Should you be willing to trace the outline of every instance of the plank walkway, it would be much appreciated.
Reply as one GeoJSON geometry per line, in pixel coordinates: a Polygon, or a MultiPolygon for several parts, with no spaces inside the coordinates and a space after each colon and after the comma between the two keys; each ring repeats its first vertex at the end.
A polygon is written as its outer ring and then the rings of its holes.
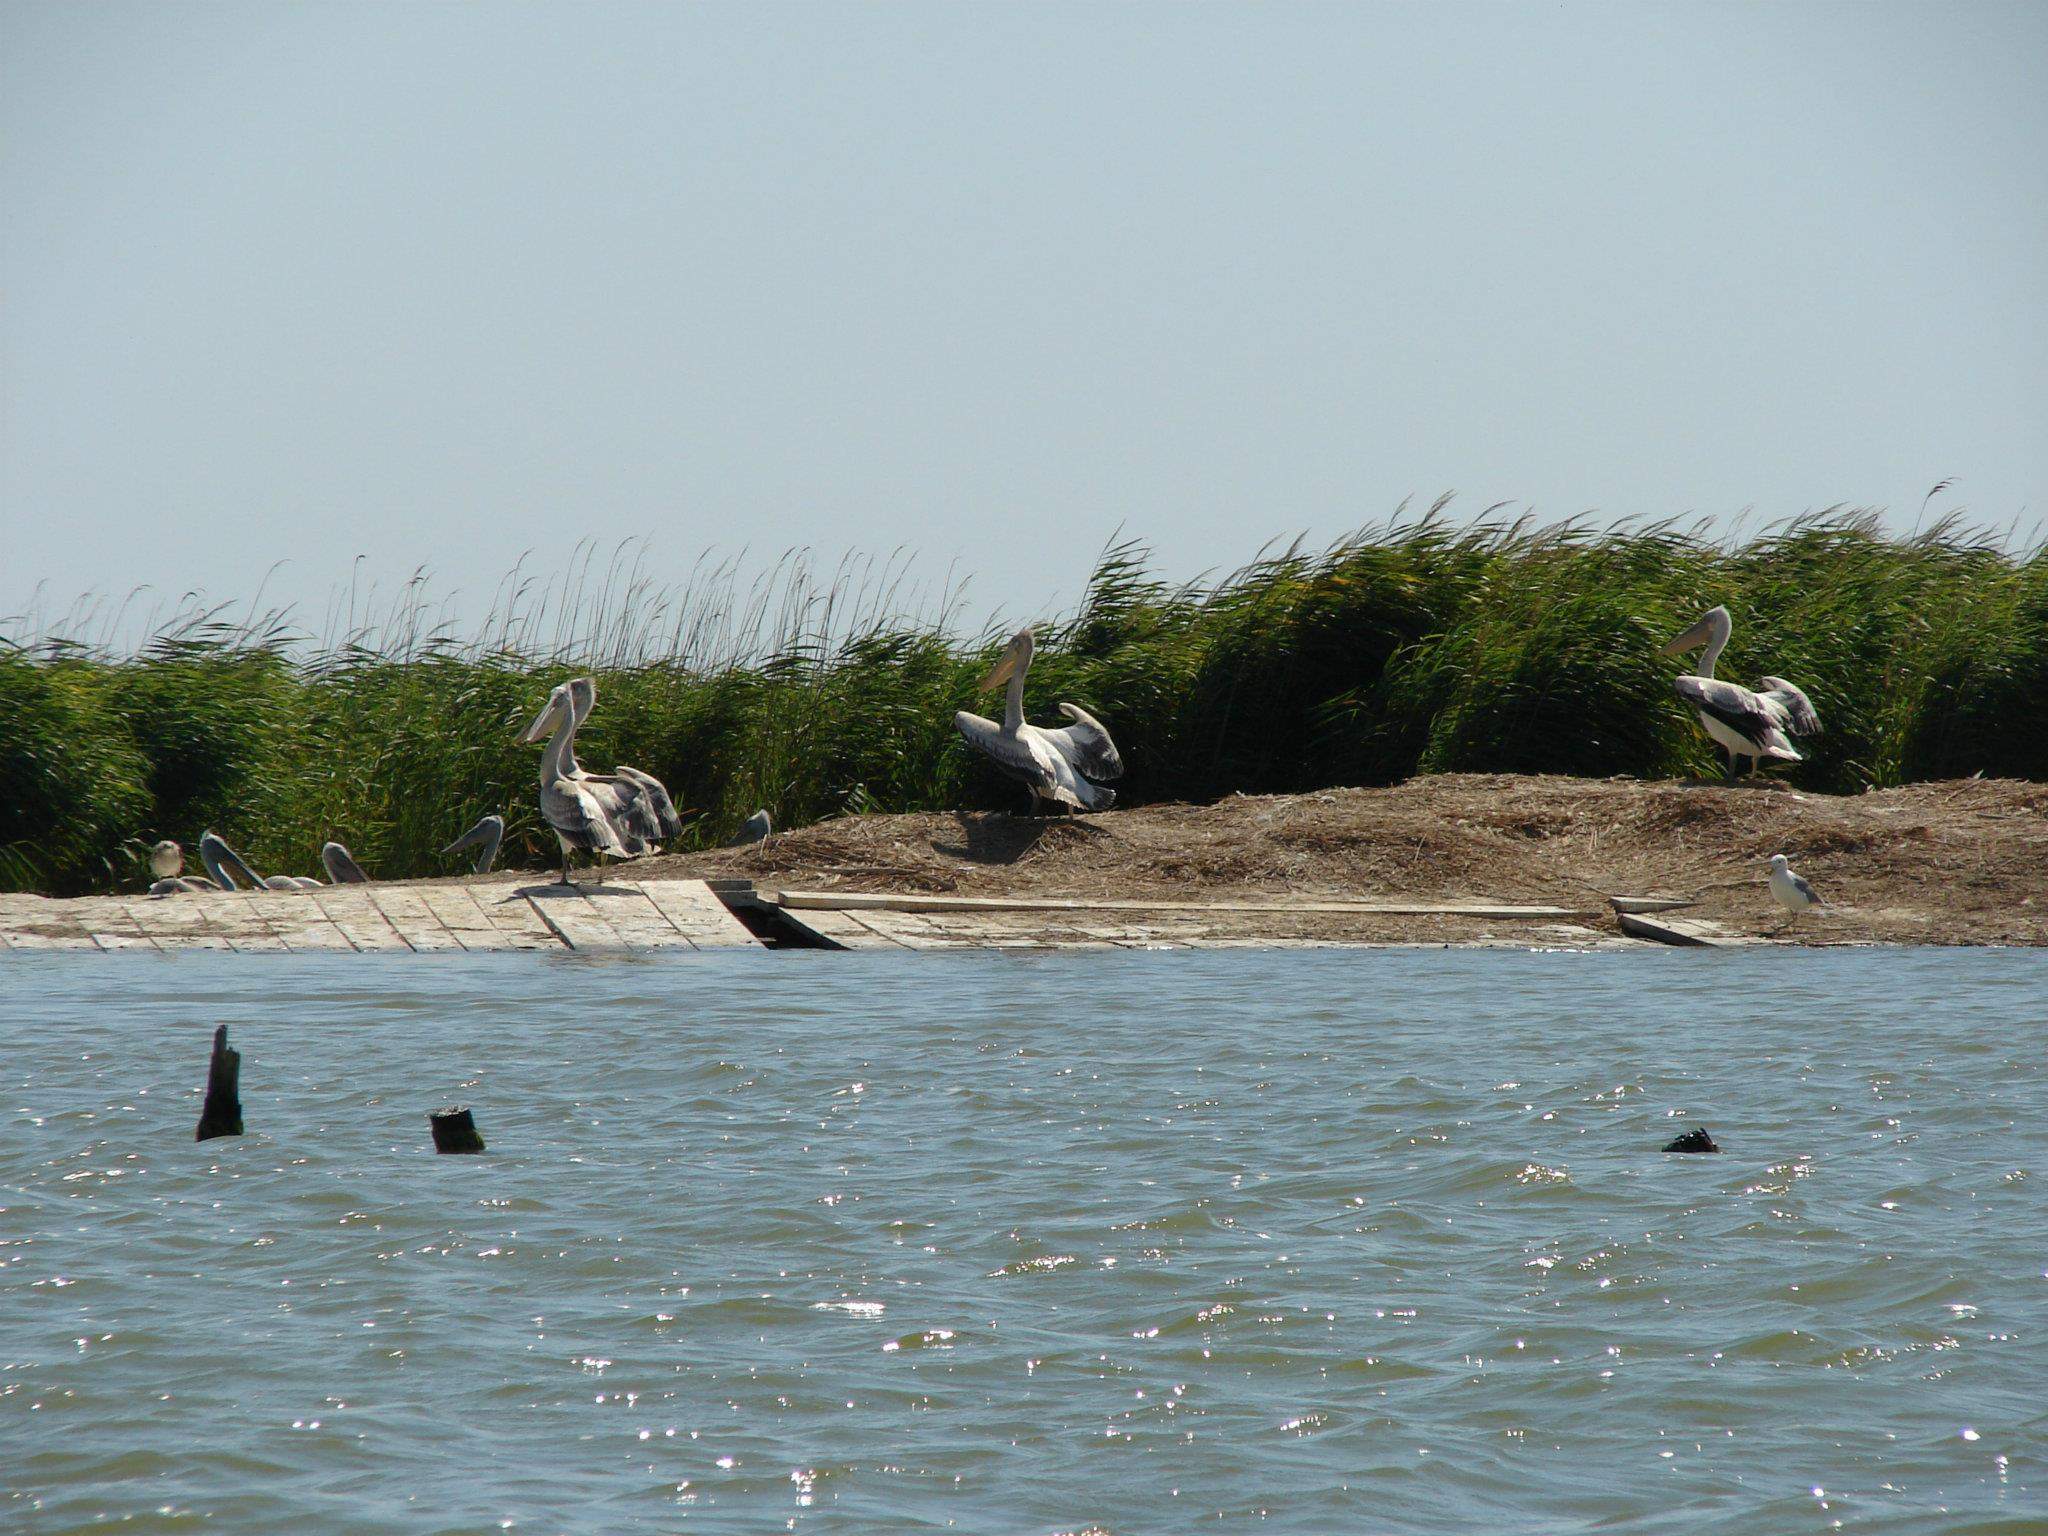
{"type": "Polygon", "coordinates": [[[574,888],[506,883],[331,886],[304,892],[187,892],[161,898],[122,896],[67,899],[0,894],[0,951],[87,950],[162,953],[194,949],[222,949],[240,952],[454,952],[527,949],[605,953],[757,947],[757,940],[702,881],[609,881],[574,888]]]}

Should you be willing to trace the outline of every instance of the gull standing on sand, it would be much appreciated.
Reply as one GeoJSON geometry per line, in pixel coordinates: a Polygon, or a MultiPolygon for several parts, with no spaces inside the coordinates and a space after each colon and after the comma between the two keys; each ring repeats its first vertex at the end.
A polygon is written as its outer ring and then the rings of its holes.
{"type": "Polygon", "coordinates": [[[1697,674],[1681,675],[1673,683],[1678,696],[1694,706],[1705,732],[1728,753],[1730,778],[1739,775],[1743,758],[1749,759],[1753,770],[1766,761],[1802,762],[1803,758],[1787,737],[1820,735],[1823,727],[1806,693],[1779,677],[1762,677],[1757,691],[1714,678],[1714,667],[1732,633],[1732,619],[1726,606],[1716,606],[1660,650],[1661,655],[1680,654],[1705,645],[1697,674]]]}
{"type": "Polygon", "coordinates": [[[440,852],[445,855],[474,847],[478,850],[473,861],[473,872],[480,875],[490,872],[497,856],[504,832],[504,818],[497,814],[489,814],[480,819],[474,826],[440,852]]]}
{"type": "Polygon", "coordinates": [[[1808,881],[1791,869],[1786,855],[1776,853],[1770,860],[1769,885],[1773,898],[1794,918],[1812,908],[1826,905],[1808,881]]]}
{"type": "Polygon", "coordinates": [[[983,693],[1008,683],[1002,724],[963,710],[955,714],[956,727],[969,746],[985,755],[1005,774],[1026,784],[1034,814],[1042,800],[1076,810],[1104,810],[1114,804],[1115,791],[1101,786],[1122,776],[1123,764],[1108,731],[1094,717],[1070,702],[1057,706],[1072,724],[1059,729],[1040,728],[1024,722],[1023,689],[1036,645],[1032,628],[1026,627],[1013,637],[979,688],[983,693]]]}

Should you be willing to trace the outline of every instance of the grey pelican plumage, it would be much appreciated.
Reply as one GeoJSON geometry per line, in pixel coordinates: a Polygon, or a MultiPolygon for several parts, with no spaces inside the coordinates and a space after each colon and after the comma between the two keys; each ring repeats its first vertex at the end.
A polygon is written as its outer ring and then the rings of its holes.
{"type": "Polygon", "coordinates": [[[575,737],[595,705],[595,682],[588,676],[571,679],[568,685],[575,717],[561,757],[565,776],[594,789],[607,804],[620,831],[631,833],[647,846],[639,851],[658,852],[657,840],[680,836],[683,825],[664,786],[656,777],[629,766],[618,764],[610,775],[593,774],[581,768],[574,756],[575,737]]]}
{"type": "Polygon", "coordinates": [[[772,819],[768,810],[764,808],[758,810],[743,823],[734,841],[730,846],[745,846],[765,842],[772,832],[772,819]]]}
{"type": "Polygon", "coordinates": [[[153,897],[161,897],[184,892],[198,891],[203,892],[218,888],[213,881],[191,876],[173,876],[155,880],[148,889],[148,894],[153,897]]]}
{"type": "Polygon", "coordinates": [[[1823,727],[1806,693],[1781,677],[1762,677],[1756,690],[1714,678],[1714,667],[1732,633],[1732,618],[1725,606],[1716,606],[1660,650],[1662,655],[1674,655],[1705,646],[1696,673],[1676,677],[1673,688],[1683,700],[1693,705],[1707,734],[1728,753],[1730,776],[1740,772],[1744,757],[1755,767],[1767,760],[1797,762],[1804,759],[1788,737],[1819,735],[1823,727]]]}
{"type": "Polygon", "coordinates": [[[1776,853],[1770,860],[1769,884],[1773,897],[1793,918],[1816,906],[1825,905],[1811,884],[1791,869],[1786,855],[1776,853]]]}
{"type": "Polygon", "coordinates": [[[267,889],[267,882],[259,875],[215,832],[208,830],[202,836],[200,843],[201,860],[214,882],[220,889],[231,891],[240,889],[230,871],[236,872],[248,880],[251,889],[267,889]]]}
{"type": "Polygon", "coordinates": [[[1031,794],[1033,811],[1042,800],[1077,810],[1103,810],[1114,804],[1115,792],[1102,785],[1120,777],[1124,767],[1109,733],[1091,714],[1066,701],[1058,706],[1071,724],[1058,730],[1029,725],[1023,718],[1023,689],[1035,648],[1034,633],[1028,626],[1013,637],[980,687],[984,693],[1007,683],[1004,717],[1000,724],[967,711],[956,712],[955,724],[968,745],[989,758],[1003,773],[1024,783],[1031,794]]]}
{"type": "MultiPolygon", "coordinates": [[[[370,883],[369,878],[343,844],[330,840],[323,845],[320,858],[331,882],[336,885],[370,883]]],[[[309,888],[317,888],[320,882],[308,880],[304,884],[309,888]]]]}
{"type": "Polygon", "coordinates": [[[445,855],[473,847],[477,849],[473,865],[473,873],[484,874],[492,870],[503,836],[505,819],[499,814],[490,814],[483,817],[471,828],[440,852],[445,855]]]}
{"type": "Polygon", "coordinates": [[[561,883],[570,884],[569,863],[572,850],[630,858],[646,850],[645,838],[613,818],[620,801],[619,786],[594,782],[572,770],[574,762],[570,747],[578,719],[571,685],[561,684],[552,690],[547,704],[519,739],[526,744],[548,737],[539,768],[540,807],[544,818],[554,830],[562,850],[561,883]]]}

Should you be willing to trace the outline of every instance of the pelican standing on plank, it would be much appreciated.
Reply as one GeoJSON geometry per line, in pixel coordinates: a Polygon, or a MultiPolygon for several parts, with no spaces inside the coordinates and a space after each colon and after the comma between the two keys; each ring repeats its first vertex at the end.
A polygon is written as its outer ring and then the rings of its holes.
{"type": "Polygon", "coordinates": [[[1058,705],[1071,723],[1060,729],[1041,728],[1024,722],[1023,689],[1035,648],[1034,633],[1028,626],[1013,637],[980,687],[983,693],[1007,683],[1004,717],[1000,724],[967,711],[956,712],[955,724],[968,745],[989,758],[1003,773],[1026,784],[1034,813],[1041,801],[1077,810],[1103,810],[1114,804],[1115,791],[1101,786],[1120,777],[1124,767],[1108,731],[1090,714],[1069,702],[1058,705]]]}
{"type": "Polygon", "coordinates": [[[1714,667],[1732,633],[1732,619],[1726,606],[1716,606],[1663,648],[1660,655],[1680,654],[1704,646],[1697,673],[1676,677],[1673,687],[1681,699],[1694,706],[1705,732],[1728,753],[1730,777],[1741,773],[1743,759],[1748,759],[1753,770],[1765,761],[1801,762],[1803,758],[1788,737],[1819,735],[1823,725],[1804,691],[1782,678],[1764,676],[1755,690],[1714,678],[1714,667]]]}
{"type": "Polygon", "coordinates": [[[587,678],[556,686],[543,710],[520,738],[529,744],[548,736],[539,771],[541,813],[556,833],[563,855],[561,883],[570,884],[569,861],[572,850],[630,858],[656,850],[644,828],[673,836],[674,811],[658,781],[635,770],[629,775],[588,775],[575,764],[572,741],[579,722],[579,683],[589,688],[588,697],[594,703],[594,686],[587,678]]]}

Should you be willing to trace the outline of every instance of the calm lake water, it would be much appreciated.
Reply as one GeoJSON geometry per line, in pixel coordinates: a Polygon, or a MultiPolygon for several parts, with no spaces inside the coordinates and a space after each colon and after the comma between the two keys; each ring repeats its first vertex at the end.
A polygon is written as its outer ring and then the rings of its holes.
{"type": "Polygon", "coordinates": [[[2048,954],[1871,950],[1791,953],[1354,952],[888,956],[755,953],[660,960],[0,956],[0,1529],[251,1532],[1163,1532],[2036,1532],[2048,1530],[2048,954]],[[193,1143],[209,1034],[222,1021],[243,1053],[244,1139],[193,1143]],[[471,1103],[489,1155],[435,1157],[426,1112],[471,1103]],[[1664,1156],[1659,1145],[1696,1121],[1722,1142],[1720,1157],[1664,1156]]]}

